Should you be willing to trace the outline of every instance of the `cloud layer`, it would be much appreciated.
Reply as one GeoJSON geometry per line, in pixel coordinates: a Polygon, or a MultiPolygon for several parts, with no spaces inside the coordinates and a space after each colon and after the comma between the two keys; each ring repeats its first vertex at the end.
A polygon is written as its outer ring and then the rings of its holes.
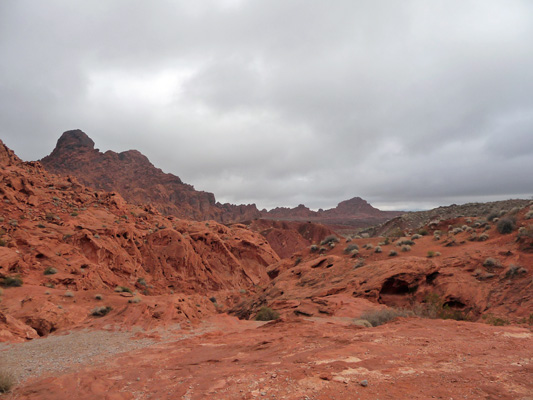
{"type": "Polygon", "coordinates": [[[203,190],[214,192],[218,200],[236,203],[256,203],[259,207],[292,206],[302,203],[315,208],[328,208],[345,199],[358,195],[385,209],[417,209],[445,204],[532,196],[533,188],[533,7],[530,1],[469,0],[345,1],[327,2],[316,0],[135,1],[117,0],[103,2],[4,0],[0,6],[0,137],[24,159],[40,159],[51,151],[62,131],[78,128],[86,131],[100,149],[120,151],[135,148],[147,155],[154,164],[203,190]]]}

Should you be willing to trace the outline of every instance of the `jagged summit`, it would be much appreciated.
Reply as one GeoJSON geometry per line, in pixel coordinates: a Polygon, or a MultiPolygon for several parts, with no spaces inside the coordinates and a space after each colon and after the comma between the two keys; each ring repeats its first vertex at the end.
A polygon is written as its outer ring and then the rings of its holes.
{"type": "Polygon", "coordinates": [[[118,192],[128,201],[137,204],[150,203],[162,213],[195,220],[207,220],[211,219],[226,223],[256,218],[260,216],[255,205],[233,205],[216,203],[215,197],[212,193],[195,190],[193,186],[184,183],[178,176],[166,173],[152,164],[146,156],[136,150],[130,150],[119,153],[109,150],[104,153],[94,148],[94,141],[81,130],[72,130],[63,133],[52,153],[40,160],[44,167],[51,172],[58,174],[74,175],[84,184],[94,188],[118,192]]]}
{"type": "Polygon", "coordinates": [[[177,176],[166,173],[152,164],[143,154],[136,150],[130,150],[119,153],[112,151],[101,152],[94,148],[94,142],[82,130],[72,130],[63,133],[52,153],[41,160],[44,167],[53,173],[73,175],[86,185],[99,189],[119,192],[127,201],[139,204],[150,203],[162,213],[195,220],[214,220],[224,223],[240,222],[260,218],[274,220],[309,221],[352,229],[379,224],[402,213],[380,211],[361,198],[357,197],[339,203],[337,207],[328,210],[314,211],[302,204],[295,208],[279,207],[269,211],[259,211],[255,204],[245,205],[221,204],[217,202],[213,193],[194,190],[193,186],[186,184],[177,176]]]}

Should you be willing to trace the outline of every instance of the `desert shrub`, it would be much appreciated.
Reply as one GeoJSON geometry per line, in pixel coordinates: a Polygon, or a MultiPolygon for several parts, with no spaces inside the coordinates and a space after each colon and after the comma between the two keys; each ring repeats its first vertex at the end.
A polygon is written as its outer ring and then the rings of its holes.
{"type": "Polygon", "coordinates": [[[7,287],[18,287],[22,286],[23,282],[22,280],[23,279],[18,276],[9,276],[2,278],[0,281],[0,286],[7,287]]]}
{"type": "Polygon", "coordinates": [[[403,252],[407,252],[411,250],[411,247],[408,245],[404,245],[401,247],[401,251],[403,252]]]}
{"type": "Polygon", "coordinates": [[[376,253],[382,253],[382,250],[380,246],[377,246],[374,251],[376,253]]]}
{"type": "Polygon", "coordinates": [[[363,267],[365,264],[365,260],[362,258],[360,258],[354,266],[354,269],[357,269],[363,267]]]}
{"type": "Polygon", "coordinates": [[[129,298],[128,303],[131,303],[136,304],[140,302],[141,302],[141,298],[137,297],[135,297],[130,299],[129,298]]]}
{"type": "Polygon", "coordinates": [[[437,257],[441,256],[441,253],[437,251],[436,253],[435,251],[435,257],[437,257]]]}
{"type": "Polygon", "coordinates": [[[411,236],[411,240],[416,240],[421,238],[422,236],[419,234],[413,234],[415,235],[411,236]]]}
{"type": "Polygon", "coordinates": [[[427,253],[427,257],[430,258],[434,257],[435,256],[435,252],[433,251],[428,251],[427,253]]]}
{"type": "Polygon", "coordinates": [[[397,242],[397,246],[401,246],[406,245],[411,246],[415,244],[416,243],[412,240],[406,239],[402,240],[397,242]]]}
{"type": "Polygon", "coordinates": [[[520,266],[515,264],[511,264],[507,270],[506,269],[505,276],[507,278],[512,278],[522,274],[524,274],[528,271],[526,269],[520,266]]]}
{"type": "Polygon", "coordinates": [[[427,230],[423,228],[424,229],[420,229],[418,232],[419,235],[424,236],[428,235],[428,231],[427,230]]]}
{"type": "Polygon", "coordinates": [[[399,317],[403,317],[412,316],[413,314],[412,312],[405,310],[398,309],[392,308],[383,309],[364,312],[359,319],[366,320],[374,327],[384,324],[399,317]]]}
{"type": "Polygon", "coordinates": [[[483,263],[484,268],[485,267],[502,267],[502,266],[499,260],[489,257],[488,259],[487,257],[483,263]]]}
{"type": "Polygon", "coordinates": [[[0,393],[8,393],[12,388],[15,384],[15,378],[13,374],[11,372],[3,370],[0,370],[0,393]]]}
{"type": "Polygon", "coordinates": [[[533,219],[533,210],[528,211],[525,215],[525,218],[528,219],[533,219]]]}
{"type": "Polygon", "coordinates": [[[94,316],[101,317],[107,315],[112,309],[112,307],[108,306],[99,306],[101,307],[96,307],[91,311],[91,315],[94,316]]]}
{"type": "Polygon", "coordinates": [[[268,307],[262,307],[255,317],[255,320],[260,321],[268,321],[275,320],[279,318],[279,313],[276,311],[268,307]]]}
{"type": "Polygon", "coordinates": [[[335,235],[328,235],[327,237],[323,239],[320,243],[322,245],[328,245],[332,243],[337,243],[341,240],[335,235]]]}
{"type": "Polygon", "coordinates": [[[417,315],[425,318],[429,318],[450,319],[467,321],[471,319],[469,315],[462,310],[449,307],[441,298],[438,294],[432,293],[426,296],[422,304],[415,307],[413,311],[417,315]]]}
{"type": "Polygon", "coordinates": [[[464,231],[463,230],[461,227],[456,227],[458,228],[454,228],[452,231],[453,234],[456,235],[464,231]]]}
{"type": "Polygon", "coordinates": [[[499,233],[504,234],[508,234],[512,232],[515,228],[515,223],[512,219],[508,218],[504,218],[500,220],[499,220],[497,224],[497,229],[499,233]]]}
{"type": "Polygon", "coordinates": [[[373,249],[373,245],[370,243],[366,244],[362,247],[369,250],[373,249]]]}
{"type": "Polygon", "coordinates": [[[74,296],[74,294],[70,291],[66,291],[64,295],[66,297],[73,298],[74,296]]]}
{"type": "Polygon", "coordinates": [[[396,251],[392,250],[389,252],[389,256],[394,257],[392,256],[397,256],[398,253],[396,251]]]}
{"type": "Polygon", "coordinates": [[[351,258],[354,258],[358,256],[359,254],[359,250],[351,250],[353,251],[349,254],[351,254],[351,258]]]}
{"type": "Polygon", "coordinates": [[[44,271],[44,275],[52,275],[57,273],[58,272],[57,269],[56,269],[52,267],[46,267],[44,271]]]}
{"type": "Polygon", "coordinates": [[[137,281],[138,284],[143,286],[147,286],[147,283],[145,279],[143,278],[138,278],[137,281]]]}
{"type": "Polygon", "coordinates": [[[320,248],[316,245],[314,244],[310,246],[310,252],[312,252],[313,253],[318,251],[319,249],[320,248]]]}
{"type": "Polygon", "coordinates": [[[319,248],[319,253],[325,253],[327,250],[327,248],[322,246],[319,248]]]}
{"type": "Polygon", "coordinates": [[[113,290],[118,293],[125,292],[133,294],[133,292],[130,288],[123,286],[118,286],[113,290]]]}
{"type": "Polygon", "coordinates": [[[518,233],[518,237],[526,237],[533,238],[533,225],[530,225],[526,228],[527,227],[523,227],[519,228],[518,233]]]}
{"type": "Polygon", "coordinates": [[[478,236],[478,241],[485,241],[489,239],[489,235],[485,233],[482,233],[482,234],[478,236]]]}
{"type": "Polygon", "coordinates": [[[100,294],[96,294],[95,297],[96,300],[102,300],[103,298],[104,297],[100,294]]]}
{"type": "Polygon", "coordinates": [[[356,244],[354,243],[349,245],[344,249],[344,253],[347,254],[351,253],[354,250],[359,250],[359,246],[356,244]]]}
{"type": "Polygon", "coordinates": [[[511,323],[509,321],[503,318],[497,317],[489,313],[482,316],[482,319],[486,321],[489,324],[495,326],[503,326],[508,325],[511,323]]]}
{"type": "Polygon", "coordinates": [[[213,303],[217,303],[217,301],[215,297],[213,296],[208,299],[213,303]]]}

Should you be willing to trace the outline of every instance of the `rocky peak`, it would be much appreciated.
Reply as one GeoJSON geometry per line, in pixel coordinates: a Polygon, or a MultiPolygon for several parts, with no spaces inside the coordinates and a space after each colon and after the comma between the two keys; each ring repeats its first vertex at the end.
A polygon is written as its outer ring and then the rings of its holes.
{"type": "Polygon", "coordinates": [[[341,202],[336,207],[337,211],[356,213],[359,212],[374,212],[378,210],[372,206],[365,200],[359,197],[354,197],[354,198],[341,202]]]}
{"type": "Polygon", "coordinates": [[[94,141],[86,134],[82,131],[78,129],[64,132],[58,140],[55,150],[64,150],[71,151],[77,149],[81,149],[94,150],[94,141]]]}
{"type": "Polygon", "coordinates": [[[6,165],[16,164],[21,162],[19,158],[15,155],[13,151],[10,149],[0,140],[0,165],[3,165],[8,166],[6,165]]]}

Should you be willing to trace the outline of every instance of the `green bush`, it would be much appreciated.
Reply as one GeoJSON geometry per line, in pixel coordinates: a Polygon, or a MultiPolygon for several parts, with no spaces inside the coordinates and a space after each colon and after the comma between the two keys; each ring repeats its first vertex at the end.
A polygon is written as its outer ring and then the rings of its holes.
{"type": "Polygon", "coordinates": [[[276,311],[268,307],[262,307],[255,317],[255,320],[260,321],[268,321],[275,320],[279,318],[279,313],[276,311]]]}
{"type": "Polygon", "coordinates": [[[0,286],[7,287],[19,287],[23,285],[23,283],[22,279],[18,276],[7,276],[9,277],[5,277],[0,280],[0,286]]]}
{"type": "Polygon", "coordinates": [[[344,253],[347,254],[351,253],[354,250],[359,250],[359,247],[356,243],[348,245],[344,250],[344,253]]]}
{"type": "Polygon", "coordinates": [[[130,288],[122,286],[118,286],[113,290],[118,293],[125,292],[133,294],[133,292],[130,288]]]}
{"type": "Polygon", "coordinates": [[[52,275],[57,273],[58,272],[57,269],[56,269],[52,267],[47,267],[44,271],[44,275],[52,275]]]}
{"type": "Polygon", "coordinates": [[[374,327],[384,324],[399,317],[405,317],[415,315],[410,311],[392,308],[383,309],[364,312],[359,319],[366,320],[374,327]]]}
{"type": "Polygon", "coordinates": [[[515,223],[512,219],[508,218],[504,218],[500,220],[499,220],[497,224],[497,229],[499,233],[504,234],[508,234],[512,232],[515,228],[515,223]]]}
{"type": "Polygon", "coordinates": [[[320,242],[321,245],[325,245],[333,243],[337,243],[341,240],[335,235],[329,235],[320,242]]]}

